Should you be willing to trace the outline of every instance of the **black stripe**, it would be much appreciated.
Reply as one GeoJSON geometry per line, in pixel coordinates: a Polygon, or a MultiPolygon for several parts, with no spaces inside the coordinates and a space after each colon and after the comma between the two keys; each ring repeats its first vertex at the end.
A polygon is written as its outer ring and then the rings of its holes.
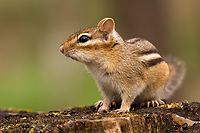
{"type": "Polygon", "coordinates": [[[115,43],[112,47],[112,48],[117,45],[119,45],[119,43],[115,43]]]}
{"type": "Polygon", "coordinates": [[[108,76],[112,74],[111,72],[105,72],[105,75],[108,76]]]}
{"type": "Polygon", "coordinates": [[[145,55],[153,53],[157,53],[159,52],[155,49],[152,49],[148,51],[143,51],[138,54],[140,54],[145,55]]]}
{"type": "Polygon", "coordinates": [[[143,62],[146,67],[151,67],[157,65],[157,64],[162,62],[163,61],[165,60],[162,58],[155,58],[157,59],[148,60],[150,61],[143,62]]]}
{"type": "Polygon", "coordinates": [[[128,43],[133,44],[139,41],[145,40],[146,39],[137,38],[133,41],[128,43]]]}

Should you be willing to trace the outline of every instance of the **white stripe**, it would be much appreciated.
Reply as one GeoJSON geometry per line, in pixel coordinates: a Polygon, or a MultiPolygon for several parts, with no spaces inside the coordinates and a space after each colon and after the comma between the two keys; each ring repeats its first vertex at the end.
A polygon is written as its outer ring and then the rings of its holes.
{"type": "Polygon", "coordinates": [[[88,42],[83,43],[79,42],[81,43],[77,43],[81,46],[83,46],[92,45],[96,43],[102,43],[102,41],[98,39],[95,39],[91,40],[86,41],[88,42]]]}
{"type": "Polygon", "coordinates": [[[161,57],[158,53],[153,53],[145,55],[138,57],[144,60],[148,60],[146,61],[158,58],[162,58],[161,57]]]}
{"type": "Polygon", "coordinates": [[[92,36],[88,33],[83,33],[79,35],[78,38],[78,40],[81,36],[85,35],[89,37],[90,37],[92,36]]]}

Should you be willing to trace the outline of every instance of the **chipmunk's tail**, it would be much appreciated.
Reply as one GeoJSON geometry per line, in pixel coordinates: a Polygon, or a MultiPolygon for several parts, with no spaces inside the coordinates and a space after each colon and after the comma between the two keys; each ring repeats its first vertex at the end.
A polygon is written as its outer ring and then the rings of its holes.
{"type": "Polygon", "coordinates": [[[173,58],[169,57],[165,59],[169,66],[170,71],[170,75],[168,81],[166,85],[165,91],[163,95],[162,99],[166,99],[170,97],[174,92],[174,91],[178,89],[178,88],[181,84],[184,78],[185,74],[185,64],[181,61],[176,58],[173,58]]]}

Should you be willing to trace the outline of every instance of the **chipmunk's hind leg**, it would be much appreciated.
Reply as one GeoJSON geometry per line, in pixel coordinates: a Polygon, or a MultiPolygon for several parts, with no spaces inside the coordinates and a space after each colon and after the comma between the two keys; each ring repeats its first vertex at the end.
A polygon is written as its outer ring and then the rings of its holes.
{"type": "Polygon", "coordinates": [[[160,99],[156,99],[158,100],[153,100],[145,102],[143,102],[139,105],[142,107],[157,107],[166,103],[160,99]]]}

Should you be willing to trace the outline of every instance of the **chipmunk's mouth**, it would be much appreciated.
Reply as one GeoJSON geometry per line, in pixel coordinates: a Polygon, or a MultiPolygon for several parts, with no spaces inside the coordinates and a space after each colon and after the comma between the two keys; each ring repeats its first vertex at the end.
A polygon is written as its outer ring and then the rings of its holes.
{"type": "Polygon", "coordinates": [[[67,57],[69,57],[74,60],[78,61],[78,59],[76,57],[76,50],[74,49],[71,50],[66,52],[64,52],[64,55],[67,57]]]}
{"type": "Polygon", "coordinates": [[[74,60],[79,61],[76,56],[76,52],[78,52],[74,49],[72,49],[68,51],[65,50],[63,45],[61,45],[59,49],[61,53],[62,53],[67,57],[69,57],[74,60]]]}
{"type": "Polygon", "coordinates": [[[71,56],[70,58],[74,60],[79,61],[78,59],[71,56]]]}
{"type": "Polygon", "coordinates": [[[71,54],[72,56],[74,52],[75,54],[75,50],[74,49],[66,51],[64,47],[64,45],[61,45],[59,49],[61,53],[63,53],[65,56],[70,57],[71,57],[71,54]]]}

